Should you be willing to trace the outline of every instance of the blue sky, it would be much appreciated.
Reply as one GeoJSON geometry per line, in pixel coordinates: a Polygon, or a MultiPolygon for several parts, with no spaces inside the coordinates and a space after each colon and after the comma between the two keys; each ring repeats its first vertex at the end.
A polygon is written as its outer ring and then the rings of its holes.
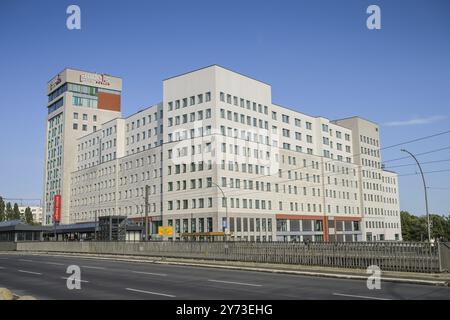
{"type": "MultiPolygon", "coordinates": [[[[72,67],[121,76],[123,80],[122,111],[126,115],[162,100],[162,79],[211,64],[219,64],[271,84],[274,102],[313,115],[320,115],[333,119],[357,115],[373,120],[381,125],[382,145],[386,146],[450,129],[450,2],[445,0],[382,1],[378,0],[320,1],[237,1],[233,0],[183,1],[38,1],[0,0],[0,116],[0,196],[17,198],[40,198],[42,193],[47,81],[65,67],[72,67]],[[375,3],[381,7],[382,30],[366,29],[366,7],[375,3]],[[81,30],[67,30],[66,25],[66,7],[75,3],[81,7],[81,30]]],[[[430,189],[430,211],[443,214],[450,214],[450,171],[427,175],[428,185],[449,190],[430,189]]],[[[424,212],[423,190],[420,177],[416,175],[400,177],[401,208],[420,215],[424,212]]],[[[450,134],[404,146],[413,154],[450,146],[450,134]]],[[[450,160],[450,149],[419,157],[421,161],[450,160]]],[[[450,169],[450,161],[424,165],[425,171],[450,169]]],[[[383,159],[388,160],[404,156],[397,147],[382,152],[383,159]]],[[[394,168],[399,174],[415,173],[417,169],[412,166],[394,168]]],[[[414,163],[407,159],[387,163],[392,166],[414,163]]]]}

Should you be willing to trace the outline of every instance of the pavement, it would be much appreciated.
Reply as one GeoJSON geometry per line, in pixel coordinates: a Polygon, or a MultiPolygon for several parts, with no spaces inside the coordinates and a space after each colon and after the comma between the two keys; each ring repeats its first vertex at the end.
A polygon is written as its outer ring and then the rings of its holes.
{"type": "Polygon", "coordinates": [[[76,299],[131,299],[220,300],[340,300],[344,299],[375,300],[445,299],[450,301],[450,287],[386,281],[381,280],[381,290],[368,290],[365,280],[360,279],[324,277],[298,274],[280,273],[225,268],[212,268],[207,266],[169,263],[150,263],[145,261],[95,257],[22,253],[0,253],[0,287],[6,287],[18,295],[31,295],[39,299],[71,300],[76,299]],[[79,266],[81,271],[80,289],[68,290],[66,279],[72,275],[66,272],[69,265],[79,266]]]}
{"type": "MultiPolygon", "coordinates": [[[[242,270],[292,274],[325,277],[367,280],[367,269],[344,268],[307,265],[285,264],[262,263],[238,261],[228,261],[207,259],[151,256],[146,255],[102,254],[94,254],[70,252],[24,251],[14,253],[19,254],[38,254],[75,256],[87,258],[102,259],[111,259],[120,261],[135,262],[144,262],[162,264],[171,264],[193,266],[242,270]]],[[[438,273],[427,273],[391,271],[382,270],[383,281],[446,286],[450,286],[450,273],[446,272],[438,273]]]]}

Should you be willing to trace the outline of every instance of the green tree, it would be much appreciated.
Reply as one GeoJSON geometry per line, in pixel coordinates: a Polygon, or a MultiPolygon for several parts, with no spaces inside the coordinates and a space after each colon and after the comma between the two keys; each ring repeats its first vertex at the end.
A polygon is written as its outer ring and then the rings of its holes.
{"type": "MultiPolygon", "coordinates": [[[[418,217],[419,216],[412,215],[405,211],[401,211],[401,221],[403,240],[406,241],[428,241],[428,220],[426,215],[418,217]]],[[[441,216],[436,214],[430,214],[431,230],[431,238],[436,240],[445,241],[450,241],[450,217],[441,216]]]]}
{"type": "Polygon", "coordinates": [[[10,202],[9,201],[6,205],[5,211],[6,219],[7,220],[13,220],[14,218],[14,213],[10,202]]]}
{"type": "Polygon", "coordinates": [[[449,230],[448,229],[448,219],[447,219],[443,216],[438,216],[440,215],[432,214],[434,215],[430,215],[431,226],[431,236],[433,239],[437,239],[443,241],[448,241],[449,239],[448,234],[449,230]]]}
{"type": "Polygon", "coordinates": [[[427,240],[428,235],[427,230],[427,222],[426,217],[419,217],[412,215],[406,211],[401,211],[401,217],[402,235],[404,241],[423,241],[427,240]]]}
{"type": "Polygon", "coordinates": [[[428,237],[427,221],[426,217],[419,217],[412,215],[412,227],[411,231],[412,241],[427,241],[428,237]]]}
{"type": "Polygon", "coordinates": [[[448,215],[446,219],[446,221],[445,236],[448,241],[450,241],[450,215],[448,215]]]}
{"type": "Polygon", "coordinates": [[[21,214],[17,203],[14,203],[13,212],[13,218],[14,220],[18,220],[21,219],[21,214]]]}
{"type": "Polygon", "coordinates": [[[24,217],[25,215],[25,220],[27,224],[33,224],[33,217],[32,212],[30,208],[31,207],[27,207],[25,210],[24,217]]]}
{"type": "Polygon", "coordinates": [[[2,197],[0,197],[0,222],[6,220],[5,205],[5,203],[2,197]]]}
{"type": "Polygon", "coordinates": [[[406,211],[401,211],[400,213],[401,227],[402,233],[402,237],[404,241],[411,241],[411,227],[412,221],[411,223],[411,218],[410,214],[406,211]]]}

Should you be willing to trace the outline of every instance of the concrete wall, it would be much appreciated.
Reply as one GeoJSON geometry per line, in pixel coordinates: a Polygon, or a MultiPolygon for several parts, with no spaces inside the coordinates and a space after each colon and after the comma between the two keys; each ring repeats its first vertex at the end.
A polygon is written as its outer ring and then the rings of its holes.
{"type": "Polygon", "coordinates": [[[0,252],[3,251],[15,251],[16,249],[16,243],[12,242],[0,242],[0,252]]]}

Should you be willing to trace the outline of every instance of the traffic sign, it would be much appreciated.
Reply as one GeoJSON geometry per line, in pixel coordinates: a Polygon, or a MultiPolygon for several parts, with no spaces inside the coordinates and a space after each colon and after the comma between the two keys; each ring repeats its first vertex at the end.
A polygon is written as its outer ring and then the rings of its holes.
{"type": "Polygon", "coordinates": [[[159,226],[158,229],[158,235],[165,236],[172,236],[173,234],[173,227],[171,226],[159,226]]]}

